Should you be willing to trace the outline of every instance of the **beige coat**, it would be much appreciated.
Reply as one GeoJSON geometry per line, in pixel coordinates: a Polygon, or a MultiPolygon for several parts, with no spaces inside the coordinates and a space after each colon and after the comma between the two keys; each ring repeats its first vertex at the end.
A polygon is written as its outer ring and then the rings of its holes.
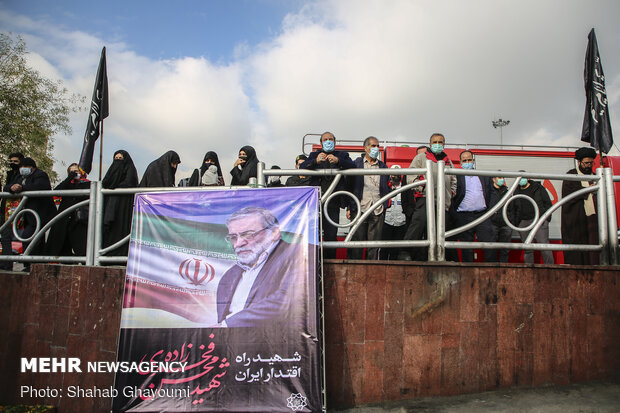
{"type": "MultiPolygon", "coordinates": [[[[456,193],[457,181],[455,175],[445,175],[444,181],[445,191],[445,209],[448,210],[450,206],[452,196],[456,193]]],[[[426,162],[427,158],[425,153],[421,153],[416,156],[411,163],[410,168],[426,168],[426,162]]],[[[406,182],[415,182],[421,179],[420,175],[414,175],[413,179],[408,178],[406,182]]],[[[437,163],[432,162],[432,171],[435,178],[437,175],[437,163]]],[[[450,161],[446,163],[446,167],[454,168],[454,164],[450,161]]],[[[415,189],[419,192],[424,190],[426,197],[426,186],[423,189],[419,187],[415,189]]]]}

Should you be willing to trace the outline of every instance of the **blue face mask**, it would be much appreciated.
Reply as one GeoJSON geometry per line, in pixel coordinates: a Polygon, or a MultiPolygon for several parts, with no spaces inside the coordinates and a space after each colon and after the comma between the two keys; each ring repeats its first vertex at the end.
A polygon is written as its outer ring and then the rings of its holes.
{"type": "Polygon", "coordinates": [[[441,144],[432,144],[431,147],[430,146],[432,152],[437,155],[443,152],[444,148],[445,147],[441,144]]]}
{"type": "Polygon", "coordinates": [[[29,176],[32,172],[32,170],[30,168],[26,167],[21,167],[19,171],[22,176],[29,176]]]}
{"type": "Polygon", "coordinates": [[[501,187],[502,185],[503,187],[505,183],[505,179],[503,178],[498,178],[496,182],[497,185],[501,187]]]}
{"type": "Polygon", "coordinates": [[[474,168],[474,163],[472,162],[466,162],[461,164],[462,169],[473,170],[474,168]]]}
{"type": "Polygon", "coordinates": [[[521,178],[518,185],[523,186],[527,185],[528,181],[528,179],[526,178],[521,178]]]}
{"type": "Polygon", "coordinates": [[[379,155],[380,151],[379,147],[372,147],[369,152],[369,154],[370,158],[375,159],[377,159],[379,155]]]}
{"type": "Polygon", "coordinates": [[[334,150],[335,146],[335,142],[332,140],[326,140],[322,143],[322,147],[325,152],[331,152],[334,150]]]}

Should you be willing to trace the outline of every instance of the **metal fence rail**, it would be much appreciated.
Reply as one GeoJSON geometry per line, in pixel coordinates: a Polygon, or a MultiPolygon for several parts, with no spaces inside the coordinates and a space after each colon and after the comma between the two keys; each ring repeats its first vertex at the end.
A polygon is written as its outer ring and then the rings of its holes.
{"type": "MultiPolygon", "coordinates": [[[[513,249],[537,251],[547,250],[562,251],[600,251],[601,264],[618,264],[618,230],[614,182],[620,182],[620,176],[614,176],[610,168],[599,168],[596,175],[545,174],[537,173],[477,170],[466,170],[446,167],[443,161],[438,162],[436,174],[432,172],[432,162],[428,160],[425,168],[379,169],[351,169],[347,170],[327,169],[313,171],[309,170],[266,170],[263,163],[259,163],[256,180],[249,185],[253,187],[264,187],[267,176],[335,176],[330,186],[321,196],[322,215],[330,222],[326,206],[337,196],[349,196],[358,206],[356,215],[347,223],[341,223],[336,226],[351,228],[344,241],[328,241],[320,243],[323,248],[393,248],[428,247],[428,261],[444,261],[446,248],[513,249]],[[436,196],[428,196],[426,209],[427,231],[425,240],[379,241],[351,241],[353,235],[373,210],[387,200],[410,189],[425,187],[427,194],[436,194],[436,196]],[[460,175],[517,178],[504,197],[480,217],[464,226],[445,231],[446,210],[440,206],[445,204],[445,175],[460,175]],[[595,193],[597,198],[597,212],[599,227],[599,245],[572,244],[540,244],[532,242],[534,235],[547,218],[556,212],[567,202],[586,193],[595,193]],[[520,195],[513,195],[521,177],[536,179],[550,179],[566,181],[592,181],[594,185],[579,190],[563,198],[542,215],[534,203],[535,219],[527,228],[517,228],[508,221],[507,206],[520,195]],[[341,180],[351,176],[378,175],[391,175],[395,174],[413,176],[423,175],[424,179],[409,183],[381,198],[363,213],[359,206],[359,200],[349,192],[335,190],[341,180]],[[450,241],[446,239],[468,230],[489,218],[501,209],[506,224],[518,231],[530,231],[523,243],[467,242],[450,241]]],[[[147,192],[219,190],[223,187],[130,188],[116,189],[103,189],[100,181],[93,181],[90,189],[72,190],[34,191],[18,194],[0,193],[0,198],[21,198],[21,202],[10,217],[0,228],[0,234],[11,229],[15,238],[29,244],[22,255],[0,255],[0,261],[28,262],[54,262],[85,265],[126,264],[127,256],[107,256],[111,251],[129,242],[129,235],[112,245],[102,248],[104,200],[106,196],[119,195],[130,195],[147,192]],[[53,225],[84,205],[89,205],[86,256],[64,256],[30,255],[34,248],[45,240],[45,235],[53,225]],[[25,207],[29,198],[67,196],[88,198],[61,212],[43,226],[36,211],[25,207]],[[37,223],[35,232],[28,238],[21,237],[17,229],[17,221],[26,214],[33,214],[37,223]]]]}

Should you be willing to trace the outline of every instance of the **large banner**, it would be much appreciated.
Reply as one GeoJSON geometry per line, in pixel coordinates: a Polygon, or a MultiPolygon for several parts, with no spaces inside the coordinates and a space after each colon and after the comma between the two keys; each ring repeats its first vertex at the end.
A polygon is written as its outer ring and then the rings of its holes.
{"type": "Polygon", "coordinates": [[[136,195],[123,308],[113,411],[167,411],[318,412],[322,410],[320,339],[317,294],[318,282],[318,189],[305,187],[156,193],[136,195]]]}

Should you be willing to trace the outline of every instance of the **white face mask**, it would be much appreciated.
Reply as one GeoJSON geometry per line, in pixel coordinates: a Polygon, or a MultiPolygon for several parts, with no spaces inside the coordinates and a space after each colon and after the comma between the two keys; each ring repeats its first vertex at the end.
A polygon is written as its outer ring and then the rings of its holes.
{"type": "Polygon", "coordinates": [[[22,176],[29,176],[32,172],[32,170],[28,167],[21,167],[19,171],[22,176]]]}

